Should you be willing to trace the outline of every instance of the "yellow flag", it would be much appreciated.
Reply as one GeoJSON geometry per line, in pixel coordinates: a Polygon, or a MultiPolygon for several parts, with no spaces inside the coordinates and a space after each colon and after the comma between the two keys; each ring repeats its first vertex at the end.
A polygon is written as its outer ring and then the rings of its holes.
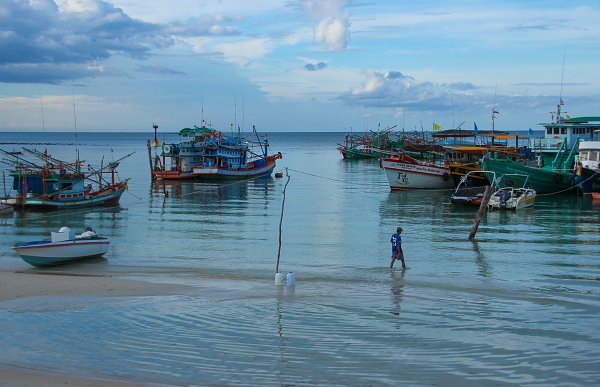
{"type": "Polygon", "coordinates": [[[566,114],[566,119],[569,120],[570,120],[571,116],[570,118],[570,115],[566,114]]]}
{"type": "Polygon", "coordinates": [[[436,131],[441,130],[441,126],[438,124],[434,122],[433,125],[433,130],[436,131]]]}

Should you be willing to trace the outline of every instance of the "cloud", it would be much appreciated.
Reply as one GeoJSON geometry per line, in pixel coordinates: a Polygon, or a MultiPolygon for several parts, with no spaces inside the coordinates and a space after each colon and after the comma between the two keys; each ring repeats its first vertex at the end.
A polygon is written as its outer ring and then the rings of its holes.
{"type": "Polygon", "coordinates": [[[6,64],[0,66],[0,82],[9,83],[34,83],[57,84],[65,81],[100,76],[106,73],[103,66],[91,63],[87,64],[83,64],[63,63],[58,65],[51,63],[22,63],[20,64],[6,64]]]}
{"type": "Polygon", "coordinates": [[[167,67],[159,65],[140,65],[135,69],[139,72],[154,74],[163,75],[186,75],[186,73],[181,71],[171,69],[167,67]]]}
{"type": "MultiPolygon", "coordinates": [[[[238,41],[234,43],[222,43],[214,45],[214,49],[221,53],[224,59],[230,62],[235,63],[241,66],[248,66],[253,60],[261,58],[273,49],[273,43],[270,39],[264,38],[258,38],[256,39],[250,39],[238,41]]],[[[199,52],[203,52],[201,49],[199,52]]]]}
{"type": "Polygon", "coordinates": [[[467,99],[471,99],[479,93],[478,88],[471,83],[461,82],[449,84],[439,84],[428,82],[417,82],[413,77],[405,75],[398,71],[391,71],[383,73],[378,71],[366,71],[363,84],[339,96],[340,99],[352,105],[361,105],[367,107],[377,107],[400,108],[411,110],[449,110],[452,104],[467,99]]]}
{"type": "Polygon", "coordinates": [[[327,64],[323,62],[319,62],[315,64],[309,63],[304,66],[305,70],[310,71],[318,71],[323,69],[327,67],[327,64]]]}
{"type": "Polygon", "coordinates": [[[221,14],[207,16],[190,18],[184,22],[178,21],[170,24],[167,29],[169,33],[182,37],[215,36],[231,36],[240,35],[240,32],[238,28],[227,24],[233,22],[238,22],[242,19],[238,18],[226,17],[221,14]]]}
{"type": "Polygon", "coordinates": [[[343,10],[347,6],[347,2],[343,0],[305,0],[300,3],[304,10],[316,23],[313,28],[314,40],[330,50],[340,51],[345,49],[348,44],[350,32],[350,28],[349,13],[343,10]]]}
{"type": "Polygon", "coordinates": [[[148,58],[152,49],[165,47],[173,44],[173,40],[162,32],[162,27],[130,18],[121,10],[101,0],[62,1],[58,4],[52,0],[21,1],[11,0],[0,6],[0,52],[0,78],[1,82],[32,83],[57,83],[70,79],[98,76],[102,74],[95,63],[115,55],[122,55],[138,58],[148,58]]]}

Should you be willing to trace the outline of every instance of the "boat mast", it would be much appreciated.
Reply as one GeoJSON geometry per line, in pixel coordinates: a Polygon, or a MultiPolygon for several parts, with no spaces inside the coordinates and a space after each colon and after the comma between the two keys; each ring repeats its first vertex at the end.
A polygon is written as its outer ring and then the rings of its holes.
{"type": "Polygon", "coordinates": [[[76,156],[76,173],[80,173],[80,164],[78,146],[78,141],[77,124],[76,115],[75,104],[74,91],[72,91],[73,108],[74,116],[74,124],[75,136],[76,156]]]}

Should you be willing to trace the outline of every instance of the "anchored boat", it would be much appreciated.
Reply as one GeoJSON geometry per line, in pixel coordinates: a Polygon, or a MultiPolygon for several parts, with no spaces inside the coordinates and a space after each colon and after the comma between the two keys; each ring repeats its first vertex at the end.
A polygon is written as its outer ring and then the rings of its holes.
{"type": "Polygon", "coordinates": [[[96,167],[88,164],[88,173],[83,172],[83,161],[78,160],[72,163],[66,162],[50,156],[47,151],[41,152],[34,149],[23,148],[25,153],[35,158],[38,162],[29,160],[13,152],[0,151],[7,156],[3,161],[12,166],[9,175],[13,176],[13,189],[16,195],[0,200],[0,204],[10,206],[14,208],[37,209],[56,209],[117,204],[127,187],[128,179],[118,181],[116,170],[121,160],[133,154],[133,152],[115,161],[96,167]],[[110,181],[104,176],[110,174],[110,181]]]}
{"type": "Polygon", "coordinates": [[[478,182],[480,179],[492,183],[488,183],[494,190],[497,183],[495,173],[488,171],[476,170],[467,172],[461,179],[454,192],[451,196],[451,203],[470,206],[480,206],[484,196],[487,185],[483,185],[478,182]]]}
{"type": "Polygon", "coordinates": [[[500,177],[497,182],[497,186],[502,188],[497,189],[491,196],[488,205],[488,209],[511,209],[516,210],[533,206],[536,198],[536,191],[528,187],[528,175],[512,174],[507,174],[500,177]],[[523,184],[521,187],[517,187],[515,178],[523,179],[523,184]]]}
{"type": "Polygon", "coordinates": [[[181,141],[177,143],[154,146],[149,140],[148,145],[152,178],[166,180],[170,179],[247,178],[270,176],[275,167],[277,160],[282,158],[281,152],[269,156],[268,151],[269,144],[267,139],[262,140],[254,128],[258,142],[254,144],[240,136],[239,131],[236,137],[225,136],[222,132],[209,128],[204,123],[202,127],[184,128],[179,133],[181,141]]]}
{"type": "Polygon", "coordinates": [[[401,153],[397,156],[389,157],[381,161],[381,168],[385,171],[391,190],[408,189],[448,189],[453,187],[453,183],[450,177],[448,167],[444,165],[418,161],[411,157],[401,153]]]}

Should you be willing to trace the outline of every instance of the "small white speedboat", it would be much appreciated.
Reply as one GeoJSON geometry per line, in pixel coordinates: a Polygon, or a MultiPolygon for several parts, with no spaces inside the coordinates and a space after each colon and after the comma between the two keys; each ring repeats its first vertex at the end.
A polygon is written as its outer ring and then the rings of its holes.
{"type": "Polygon", "coordinates": [[[83,233],[79,235],[75,235],[71,229],[67,227],[63,227],[57,232],[52,232],[50,239],[22,243],[18,243],[12,247],[19,256],[25,261],[33,266],[42,267],[52,266],[64,264],[89,258],[101,256],[107,252],[110,242],[107,238],[97,236],[95,232],[89,228],[83,233]]]}
{"type": "Polygon", "coordinates": [[[536,191],[527,187],[528,179],[528,175],[516,174],[505,174],[497,181],[497,186],[501,187],[494,192],[489,199],[488,206],[489,209],[511,209],[516,210],[533,206],[536,198],[536,191]],[[512,180],[511,177],[524,179],[522,187],[517,187],[513,186],[515,180],[512,180]],[[513,184],[508,184],[509,181],[513,184]]]}

